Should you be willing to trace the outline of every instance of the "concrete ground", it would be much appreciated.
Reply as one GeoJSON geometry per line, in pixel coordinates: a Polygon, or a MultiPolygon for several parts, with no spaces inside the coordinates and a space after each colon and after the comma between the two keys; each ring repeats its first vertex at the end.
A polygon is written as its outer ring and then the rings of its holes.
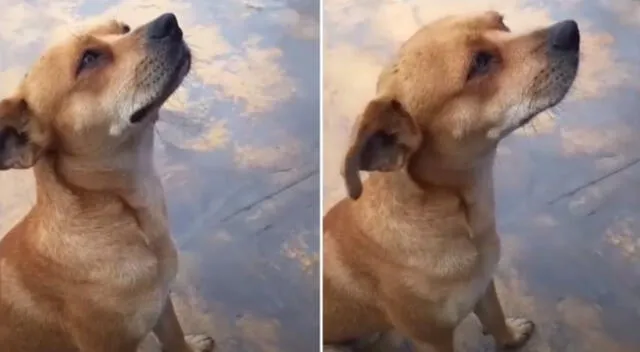
{"type": "MultiPolygon", "coordinates": [[[[447,14],[493,9],[504,13],[506,22],[514,31],[544,25],[567,18],[577,19],[583,31],[583,64],[573,94],[561,106],[538,117],[530,126],[517,132],[501,144],[496,166],[497,218],[503,241],[503,255],[498,274],[498,288],[507,314],[531,317],[539,328],[523,351],[540,352],[640,352],[640,176],[640,2],[631,0],[472,0],[324,0],[324,188],[324,209],[345,195],[339,176],[339,167],[352,121],[374,93],[375,80],[386,58],[422,24],[447,14]]],[[[476,319],[470,318],[458,332],[457,344],[460,351],[493,351],[491,338],[482,337],[476,319]]],[[[382,351],[403,350],[397,343],[387,341],[374,350],[382,351]]]]}
{"type": "MultiPolygon", "coordinates": [[[[166,190],[173,232],[181,253],[180,273],[174,290],[178,314],[187,332],[207,332],[218,340],[219,351],[295,352],[318,351],[319,287],[318,283],[319,213],[319,3],[313,0],[217,0],[132,0],[110,1],[98,0],[28,1],[0,0],[0,94],[9,94],[49,41],[72,34],[76,25],[96,16],[117,18],[135,26],[146,22],[167,11],[176,13],[194,53],[195,62],[191,74],[163,111],[158,126],[157,160],[166,190]]],[[[30,172],[0,172],[0,234],[4,234],[26,211],[33,202],[33,180],[30,172]]],[[[150,339],[143,350],[156,351],[155,343],[150,339]]]]}

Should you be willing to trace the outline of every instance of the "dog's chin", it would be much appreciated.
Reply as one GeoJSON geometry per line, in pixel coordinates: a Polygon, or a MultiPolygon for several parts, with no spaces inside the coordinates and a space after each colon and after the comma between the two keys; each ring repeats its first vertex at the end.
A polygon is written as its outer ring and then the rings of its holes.
{"type": "Polygon", "coordinates": [[[564,100],[568,93],[570,89],[567,89],[561,93],[560,93],[553,97],[551,97],[540,103],[540,106],[529,115],[522,119],[516,128],[520,128],[525,126],[532,122],[534,119],[542,113],[549,110],[558,105],[564,100]]]}
{"type": "Polygon", "coordinates": [[[553,95],[539,98],[533,101],[519,106],[515,106],[506,113],[505,124],[501,127],[490,129],[487,135],[490,139],[498,141],[504,138],[513,132],[529,124],[538,116],[542,113],[560,104],[568,94],[571,84],[565,89],[556,90],[553,95]],[[527,111],[523,115],[522,106],[527,106],[527,111]]]}
{"type": "Polygon", "coordinates": [[[130,122],[136,124],[146,120],[148,116],[153,115],[152,113],[163,105],[182,83],[189,71],[191,66],[191,55],[187,48],[173,71],[167,75],[169,76],[165,81],[164,85],[158,90],[158,94],[150,100],[150,102],[139,109],[130,117],[130,122]]]}
{"type": "Polygon", "coordinates": [[[575,81],[577,74],[577,67],[570,69],[568,73],[571,77],[563,82],[559,83],[555,86],[549,88],[545,95],[534,100],[534,102],[530,104],[530,113],[520,120],[520,121],[514,129],[517,129],[527,125],[539,115],[544,112],[558,105],[564,101],[571,89],[575,81]]]}

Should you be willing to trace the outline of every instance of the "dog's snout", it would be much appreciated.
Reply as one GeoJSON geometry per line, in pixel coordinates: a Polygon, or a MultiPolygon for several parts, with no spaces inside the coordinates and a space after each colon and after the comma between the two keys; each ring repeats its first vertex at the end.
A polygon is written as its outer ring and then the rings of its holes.
{"type": "Polygon", "coordinates": [[[549,31],[549,43],[551,50],[555,51],[570,52],[578,52],[580,45],[580,34],[578,24],[573,20],[567,20],[554,24],[549,31]]]}
{"type": "Polygon", "coordinates": [[[158,40],[170,37],[176,37],[180,38],[182,35],[182,31],[179,26],[176,16],[172,13],[167,13],[160,16],[154,20],[149,24],[148,31],[148,35],[150,39],[158,40]]]}

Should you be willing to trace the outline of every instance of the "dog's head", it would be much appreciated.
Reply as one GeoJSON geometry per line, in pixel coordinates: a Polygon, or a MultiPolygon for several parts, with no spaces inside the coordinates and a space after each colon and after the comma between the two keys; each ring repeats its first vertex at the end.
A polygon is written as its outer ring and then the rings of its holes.
{"type": "Polygon", "coordinates": [[[499,140],[528,122],[536,115],[560,102],[572,86],[578,70],[580,39],[579,29],[575,21],[564,21],[545,28],[522,34],[514,34],[506,27],[500,14],[492,11],[474,16],[444,18],[425,26],[404,43],[392,64],[383,70],[378,81],[378,96],[370,101],[354,126],[352,139],[342,168],[349,194],[353,198],[358,198],[363,190],[358,171],[393,171],[408,166],[421,171],[431,161],[444,159],[459,166],[472,164],[495,149],[499,140]]]}
{"type": "Polygon", "coordinates": [[[93,27],[49,48],[25,76],[14,94],[0,101],[0,169],[31,167],[43,153],[62,153],[92,157],[97,157],[114,152],[134,139],[144,130],[151,128],[157,117],[158,109],[177,88],[190,69],[191,54],[183,39],[183,34],[174,14],[165,14],[132,31],[127,25],[114,21],[109,21],[93,27]]]}

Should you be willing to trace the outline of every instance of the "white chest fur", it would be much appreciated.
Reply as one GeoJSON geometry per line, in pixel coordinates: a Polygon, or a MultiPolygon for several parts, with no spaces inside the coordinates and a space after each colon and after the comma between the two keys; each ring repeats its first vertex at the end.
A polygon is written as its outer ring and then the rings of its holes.
{"type": "Polygon", "coordinates": [[[500,242],[495,228],[494,201],[491,171],[480,175],[480,185],[462,196],[465,204],[466,217],[469,228],[469,240],[475,249],[476,254],[473,273],[470,280],[462,282],[458,285],[453,287],[444,305],[442,313],[444,319],[457,324],[471,312],[478,301],[484,294],[492,279],[500,257],[500,242]]]}
{"type": "Polygon", "coordinates": [[[469,281],[464,281],[450,288],[442,308],[441,315],[442,319],[456,325],[472,312],[475,305],[484,294],[489,284],[493,278],[493,275],[499,261],[499,244],[495,243],[480,249],[477,263],[477,267],[469,281]]]}

